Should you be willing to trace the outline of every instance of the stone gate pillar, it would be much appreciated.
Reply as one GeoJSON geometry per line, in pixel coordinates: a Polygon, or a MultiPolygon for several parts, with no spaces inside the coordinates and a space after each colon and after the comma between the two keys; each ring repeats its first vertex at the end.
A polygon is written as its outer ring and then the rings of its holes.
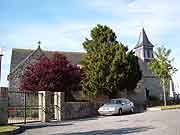
{"type": "Polygon", "coordinates": [[[59,99],[58,92],[55,92],[54,95],[54,106],[55,106],[54,110],[54,114],[55,120],[59,120],[60,113],[59,108],[59,104],[58,106],[59,102],[59,99]]]}
{"type": "Polygon", "coordinates": [[[39,91],[38,94],[38,98],[39,102],[38,100],[39,106],[39,119],[42,123],[45,119],[45,109],[44,111],[45,107],[44,100],[45,95],[45,91],[39,91]]]}
{"type": "Polygon", "coordinates": [[[65,116],[64,107],[65,104],[64,99],[64,93],[62,92],[56,92],[54,96],[56,97],[54,97],[55,111],[55,119],[61,121],[62,119],[63,121],[65,116]]]}
{"type": "Polygon", "coordinates": [[[50,121],[50,117],[51,115],[49,109],[49,108],[51,101],[51,92],[47,91],[40,91],[39,94],[39,108],[40,106],[39,113],[39,120],[42,122],[46,122],[50,121]]]}
{"type": "Polygon", "coordinates": [[[0,125],[3,125],[8,124],[8,89],[3,87],[0,87],[0,125]]]}

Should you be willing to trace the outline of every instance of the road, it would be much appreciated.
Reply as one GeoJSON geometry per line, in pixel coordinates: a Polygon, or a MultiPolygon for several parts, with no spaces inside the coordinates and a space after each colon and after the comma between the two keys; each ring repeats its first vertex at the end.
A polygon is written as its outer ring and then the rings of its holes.
{"type": "Polygon", "coordinates": [[[28,124],[26,128],[25,132],[21,133],[21,135],[122,135],[175,135],[180,135],[180,110],[169,110],[165,111],[148,112],[136,114],[119,116],[115,116],[101,117],[84,119],[72,121],[60,122],[55,122],[43,124],[28,124]]]}

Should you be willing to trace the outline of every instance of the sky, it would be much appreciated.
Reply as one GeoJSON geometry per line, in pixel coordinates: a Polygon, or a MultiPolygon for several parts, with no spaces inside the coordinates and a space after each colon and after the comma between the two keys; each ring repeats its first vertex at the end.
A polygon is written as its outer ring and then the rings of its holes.
{"type": "Polygon", "coordinates": [[[173,77],[175,85],[176,91],[180,92],[180,43],[180,7],[179,9],[180,1],[178,0],[31,0],[27,1],[23,0],[0,0],[0,45],[3,49],[2,68],[2,74],[0,86],[8,86],[7,76],[9,72],[12,48],[25,48],[36,49],[38,45],[37,42],[42,41],[41,48],[46,50],[71,51],[84,51],[82,45],[85,38],[89,38],[91,29],[98,24],[107,25],[113,29],[117,36],[117,40],[128,46],[131,50],[136,44],[140,32],[143,26],[150,40],[154,45],[155,47],[159,47],[163,46],[172,49],[171,57],[174,58],[173,65],[179,70],[173,77]]]}

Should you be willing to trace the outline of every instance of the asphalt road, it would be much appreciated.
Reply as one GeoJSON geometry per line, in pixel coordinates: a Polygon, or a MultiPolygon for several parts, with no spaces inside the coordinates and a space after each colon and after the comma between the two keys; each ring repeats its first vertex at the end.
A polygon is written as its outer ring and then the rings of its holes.
{"type": "Polygon", "coordinates": [[[119,116],[115,116],[101,117],[84,119],[72,121],[61,122],[57,122],[42,124],[28,124],[26,128],[25,132],[21,133],[21,135],[122,135],[175,135],[180,135],[180,110],[168,110],[166,111],[148,112],[137,114],[119,116]]]}

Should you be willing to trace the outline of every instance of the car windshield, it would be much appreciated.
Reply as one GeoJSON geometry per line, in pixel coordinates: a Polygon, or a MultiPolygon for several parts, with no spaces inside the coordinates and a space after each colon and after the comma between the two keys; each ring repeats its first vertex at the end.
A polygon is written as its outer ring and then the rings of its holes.
{"type": "Polygon", "coordinates": [[[123,102],[120,100],[112,100],[111,99],[110,104],[121,104],[123,102]]]}

